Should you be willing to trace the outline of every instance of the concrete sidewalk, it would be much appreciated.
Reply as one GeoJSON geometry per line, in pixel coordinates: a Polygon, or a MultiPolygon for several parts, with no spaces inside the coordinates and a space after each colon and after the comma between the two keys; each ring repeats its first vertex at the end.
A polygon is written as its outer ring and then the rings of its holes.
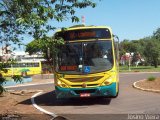
{"type": "Polygon", "coordinates": [[[36,84],[41,83],[49,83],[53,82],[54,84],[54,74],[38,74],[40,75],[36,75],[32,76],[32,82],[29,83],[38,83],[36,84]]]}
{"type": "Polygon", "coordinates": [[[9,88],[18,87],[27,86],[38,85],[42,84],[40,85],[45,84],[54,83],[54,75],[52,74],[42,74],[44,75],[38,74],[40,75],[34,75],[32,76],[32,80],[33,81],[29,82],[18,84],[11,86],[6,86],[3,88],[9,88]]]}

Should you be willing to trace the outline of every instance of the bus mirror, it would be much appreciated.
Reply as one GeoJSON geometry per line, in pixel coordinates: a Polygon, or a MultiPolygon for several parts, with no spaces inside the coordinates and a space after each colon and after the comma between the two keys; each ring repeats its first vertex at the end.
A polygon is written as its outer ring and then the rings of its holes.
{"type": "Polygon", "coordinates": [[[63,32],[65,32],[67,29],[68,28],[62,27],[61,30],[63,32]]]}
{"type": "Polygon", "coordinates": [[[113,37],[116,43],[119,43],[119,37],[117,35],[113,35],[113,37]]]}
{"type": "Polygon", "coordinates": [[[117,35],[113,35],[114,40],[115,44],[115,45],[117,48],[118,50],[119,46],[119,37],[117,35]]]}

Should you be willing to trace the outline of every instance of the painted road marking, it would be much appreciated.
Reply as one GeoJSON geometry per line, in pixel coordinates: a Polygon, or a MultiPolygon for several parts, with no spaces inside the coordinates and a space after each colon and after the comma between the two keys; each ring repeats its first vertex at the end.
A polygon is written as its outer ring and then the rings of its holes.
{"type": "Polygon", "coordinates": [[[40,111],[53,117],[56,118],[58,116],[56,114],[46,110],[42,108],[36,104],[34,98],[35,100],[35,96],[36,97],[43,93],[44,92],[39,92],[35,94],[31,97],[31,99],[32,105],[37,109],[40,111]]]}

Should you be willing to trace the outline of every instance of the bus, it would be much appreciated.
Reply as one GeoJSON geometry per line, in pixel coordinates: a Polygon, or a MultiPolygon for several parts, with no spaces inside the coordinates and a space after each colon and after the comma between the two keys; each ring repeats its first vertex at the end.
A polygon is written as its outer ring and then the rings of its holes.
{"type": "Polygon", "coordinates": [[[119,90],[118,57],[118,52],[117,43],[114,39],[111,28],[106,26],[83,26],[79,27],[71,27],[64,30],[57,30],[53,37],[56,39],[63,38],[64,44],[57,47],[59,48],[56,56],[54,68],[55,73],[54,74],[55,88],[56,98],[70,98],[93,97],[112,97],[114,98],[118,96],[119,90]]]}
{"type": "Polygon", "coordinates": [[[10,76],[17,75],[21,75],[23,76],[24,74],[27,75],[25,74],[30,75],[41,74],[42,70],[42,66],[40,61],[22,62],[16,61],[18,62],[12,63],[7,62],[9,63],[3,63],[1,64],[5,67],[2,68],[6,69],[6,72],[2,72],[1,70],[3,76],[5,77],[10,76]]]}

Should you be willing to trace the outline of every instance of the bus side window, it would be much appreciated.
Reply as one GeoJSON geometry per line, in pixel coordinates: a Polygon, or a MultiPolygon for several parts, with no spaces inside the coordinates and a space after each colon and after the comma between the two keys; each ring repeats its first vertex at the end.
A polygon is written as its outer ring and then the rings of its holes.
{"type": "Polygon", "coordinates": [[[34,67],[39,67],[39,63],[34,63],[34,67]]]}
{"type": "Polygon", "coordinates": [[[26,67],[26,64],[24,63],[20,63],[20,67],[26,67]]]}

